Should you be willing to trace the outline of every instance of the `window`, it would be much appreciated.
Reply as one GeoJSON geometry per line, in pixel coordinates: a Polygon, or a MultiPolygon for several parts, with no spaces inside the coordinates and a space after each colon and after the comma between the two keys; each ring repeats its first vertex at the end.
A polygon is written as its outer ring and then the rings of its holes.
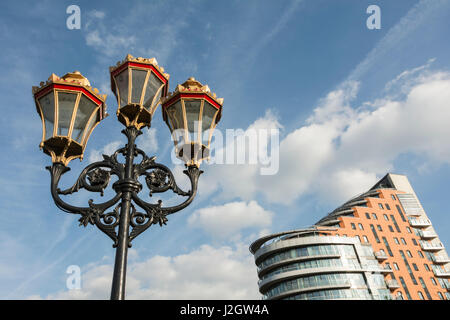
{"type": "Polygon", "coordinates": [[[414,245],[418,245],[417,241],[415,240],[417,239],[412,238],[412,241],[414,245]]]}
{"type": "Polygon", "coordinates": [[[428,271],[430,271],[430,266],[429,268],[428,264],[424,264],[425,269],[428,271]]]}
{"type": "Polygon", "coordinates": [[[389,221],[388,216],[385,214],[383,214],[384,219],[387,221],[389,221]]]}
{"type": "Polygon", "coordinates": [[[380,209],[384,209],[383,205],[380,203],[378,204],[380,209]]]}
{"type": "Polygon", "coordinates": [[[373,219],[377,220],[377,215],[374,213],[372,213],[372,215],[373,219]]]}
{"type": "Polygon", "coordinates": [[[401,250],[399,250],[399,252],[403,259],[406,267],[408,271],[412,281],[414,285],[417,285],[417,281],[412,271],[408,261],[403,251],[401,250]]]}
{"type": "Polygon", "coordinates": [[[365,215],[367,219],[370,219],[370,217],[369,213],[366,212],[365,215]]]}
{"type": "Polygon", "coordinates": [[[363,226],[360,222],[358,225],[358,226],[360,230],[364,230],[363,226]]]}
{"type": "Polygon", "coordinates": [[[399,227],[396,221],[394,216],[392,215],[390,215],[391,219],[394,224],[395,227],[397,231],[398,232],[400,233],[401,232],[399,227]]]}
{"type": "Polygon", "coordinates": [[[388,227],[391,232],[394,232],[394,230],[392,226],[390,224],[388,227]]]}
{"type": "Polygon", "coordinates": [[[401,240],[402,244],[406,245],[406,242],[404,238],[401,238],[401,240]]]}
{"type": "Polygon", "coordinates": [[[399,238],[395,237],[393,238],[395,243],[398,244],[400,244],[398,239],[399,238]]]}
{"type": "Polygon", "coordinates": [[[387,210],[390,210],[390,207],[386,202],[385,206],[387,210]]]}
{"type": "Polygon", "coordinates": [[[377,225],[377,227],[378,231],[382,231],[382,229],[380,225],[377,225]]]}
{"type": "Polygon", "coordinates": [[[396,198],[394,194],[391,194],[391,197],[395,202],[396,198]]]}
{"type": "Polygon", "coordinates": [[[358,240],[358,242],[361,242],[361,240],[359,236],[357,234],[356,237],[358,240]]]}
{"type": "Polygon", "coordinates": [[[365,236],[363,236],[363,239],[365,243],[368,243],[369,242],[367,237],[365,236]]]}
{"type": "Polygon", "coordinates": [[[423,295],[419,290],[418,293],[418,294],[421,300],[425,300],[425,299],[423,295]]]}
{"type": "Polygon", "coordinates": [[[351,223],[351,228],[354,230],[356,230],[356,227],[354,223],[351,223]]]}
{"type": "Polygon", "coordinates": [[[394,262],[394,264],[393,262],[395,270],[399,270],[398,264],[394,262]]]}
{"type": "Polygon", "coordinates": [[[438,292],[438,294],[441,300],[444,300],[444,298],[441,292],[438,292]]]}
{"type": "Polygon", "coordinates": [[[375,239],[377,243],[380,243],[380,238],[379,240],[378,235],[376,231],[374,226],[371,224],[370,227],[374,235],[375,239]]]}
{"type": "Polygon", "coordinates": [[[399,279],[403,288],[404,289],[408,299],[411,300],[413,299],[411,297],[409,291],[403,278],[404,277],[399,277],[399,279]]]}
{"type": "Polygon", "coordinates": [[[399,205],[396,205],[397,210],[403,222],[406,222],[406,220],[401,209],[399,205]]]}
{"type": "Polygon", "coordinates": [[[408,256],[408,257],[412,258],[412,255],[410,251],[408,250],[406,250],[406,252],[408,256]]]}
{"type": "Polygon", "coordinates": [[[432,283],[434,284],[432,285],[437,285],[437,284],[436,280],[432,277],[430,278],[432,283]]]}
{"type": "Polygon", "coordinates": [[[393,257],[393,253],[392,252],[388,242],[386,238],[384,237],[382,237],[383,241],[390,256],[393,257]]]}
{"type": "Polygon", "coordinates": [[[418,249],[418,254],[421,258],[425,258],[424,257],[423,253],[419,250],[418,249]]]}
{"type": "Polygon", "coordinates": [[[431,300],[432,300],[432,298],[423,279],[420,277],[419,276],[419,280],[423,289],[424,289],[425,293],[426,294],[428,299],[431,300]]]}
{"type": "Polygon", "coordinates": [[[412,233],[411,229],[408,227],[406,227],[408,233],[412,233]]]}
{"type": "Polygon", "coordinates": [[[412,263],[412,265],[415,271],[419,271],[419,270],[416,264],[414,263],[412,263]]]}

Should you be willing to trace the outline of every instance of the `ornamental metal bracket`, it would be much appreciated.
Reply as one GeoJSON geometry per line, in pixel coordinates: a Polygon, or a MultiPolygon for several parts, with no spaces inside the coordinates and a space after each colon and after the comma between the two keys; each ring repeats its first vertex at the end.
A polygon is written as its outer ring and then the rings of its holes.
{"type": "Polygon", "coordinates": [[[57,207],[66,212],[81,215],[79,223],[85,227],[89,224],[95,225],[113,240],[113,247],[117,247],[119,239],[119,225],[122,218],[126,215],[127,246],[131,248],[131,241],[153,224],[165,225],[168,221],[167,216],[181,210],[190,204],[196,195],[199,177],[202,172],[196,165],[188,166],[184,172],[189,178],[191,186],[190,191],[183,191],[178,185],[171,170],[165,165],[155,162],[156,157],[148,157],[145,152],[135,146],[134,141],[138,135],[142,134],[141,130],[130,127],[121,131],[128,137],[128,144],[114,152],[111,156],[103,155],[103,160],[90,164],[83,169],[73,186],[63,190],[58,187],[61,177],[71,169],[62,163],[54,163],[51,167],[47,167],[51,175],[51,193],[57,207]],[[65,201],[60,197],[75,193],[82,189],[92,192],[96,192],[103,196],[105,190],[110,184],[112,175],[119,179],[111,186],[116,193],[111,199],[102,203],[96,203],[90,198],[87,207],[80,207],[72,205],[65,201]],[[176,206],[164,207],[161,199],[154,203],[148,202],[138,196],[143,187],[139,181],[139,177],[145,177],[145,183],[149,191],[149,198],[158,193],[163,193],[170,190],[179,196],[187,197],[183,202],[176,206]],[[120,153],[125,157],[127,163],[120,163],[117,158],[120,153]],[[138,164],[133,163],[136,156],[142,156],[142,160],[138,164]],[[143,212],[138,211],[139,207],[143,212]]]}

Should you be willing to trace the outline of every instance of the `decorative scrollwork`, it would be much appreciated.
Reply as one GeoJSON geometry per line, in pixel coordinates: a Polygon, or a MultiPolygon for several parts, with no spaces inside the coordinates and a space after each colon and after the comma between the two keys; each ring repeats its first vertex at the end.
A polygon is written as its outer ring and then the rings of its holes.
{"type": "Polygon", "coordinates": [[[129,246],[131,246],[131,241],[140,234],[150,227],[154,222],[153,214],[150,212],[151,213],[145,212],[147,213],[138,212],[133,204],[131,204],[130,219],[130,225],[132,229],[131,230],[129,237],[129,246]]]}
{"type": "Polygon", "coordinates": [[[189,166],[184,172],[190,180],[192,189],[186,192],[179,188],[171,171],[168,167],[155,162],[156,157],[148,157],[142,150],[135,148],[134,139],[142,133],[134,128],[128,128],[122,131],[128,138],[128,144],[124,147],[117,150],[111,156],[103,155],[103,160],[91,164],[84,168],[73,186],[62,191],[58,187],[61,176],[71,169],[60,163],[54,163],[51,167],[47,167],[51,174],[51,193],[57,207],[66,212],[81,215],[78,222],[85,227],[89,224],[95,225],[114,241],[114,247],[126,245],[130,246],[133,239],[154,224],[165,225],[168,220],[167,216],[184,208],[191,203],[196,194],[198,179],[202,171],[195,166],[189,166]],[[117,194],[108,201],[98,204],[94,203],[92,199],[88,201],[89,207],[79,207],[71,205],[62,200],[60,195],[68,195],[83,189],[94,192],[98,192],[103,196],[104,190],[109,184],[113,174],[120,179],[114,183],[112,188],[117,194]],[[142,188],[138,180],[139,176],[144,176],[146,184],[150,191],[149,196],[170,190],[179,195],[187,197],[181,204],[170,207],[163,207],[161,199],[155,203],[149,203],[141,199],[138,195],[142,188]],[[118,236],[120,230],[127,230],[126,244],[123,243],[123,237],[118,236]],[[116,159],[120,153],[126,158],[126,164],[121,163],[116,159]],[[141,162],[137,164],[133,164],[134,157],[139,155],[143,156],[141,162]],[[128,215],[128,219],[122,229],[122,215],[128,215]],[[136,210],[137,206],[141,208],[143,212],[136,210]],[[113,211],[106,211],[114,206],[113,211]],[[125,208],[125,213],[121,211],[125,208]]]}
{"type": "Polygon", "coordinates": [[[119,203],[112,212],[104,213],[100,213],[95,216],[95,222],[96,226],[111,238],[114,242],[113,247],[117,247],[118,236],[115,228],[119,225],[120,221],[120,213],[119,209],[122,203],[119,203]]]}

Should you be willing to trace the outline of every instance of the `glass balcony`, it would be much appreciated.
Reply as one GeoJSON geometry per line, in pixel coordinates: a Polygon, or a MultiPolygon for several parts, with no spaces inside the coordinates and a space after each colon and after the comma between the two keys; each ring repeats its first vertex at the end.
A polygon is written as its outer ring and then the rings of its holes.
{"type": "Polygon", "coordinates": [[[433,255],[431,258],[434,263],[437,264],[445,264],[450,262],[450,258],[446,256],[433,255]]]}
{"type": "Polygon", "coordinates": [[[420,229],[418,233],[421,238],[426,239],[432,239],[437,237],[437,234],[433,231],[420,231],[420,229]]]}
{"type": "Polygon", "coordinates": [[[437,251],[445,249],[443,245],[438,243],[438,244],[424,242],[420,242],[420,245],[423,250],[428,251],[437,251]]]}
{"type": "Polygon", "coordinates": [[[409,219],[409,222],[411,226],[419,228],[427,227],[432,225],[430,220],[426,219],[409,219]]]}
{"type": "Polygon", "coordinates": [[[400,288],[400,286],[397,280],[393,279],[389,280],[386,280],[386,284],[387,286],[390,290],[394,290],[400,288]]]}
{"type": "Polygon", "coordinates": [[[386,253],[381,251],[377,251],[379,252],[375,252],[375,257],[380,261],[382,261],[388,259],[388,257],[386,253]]]}

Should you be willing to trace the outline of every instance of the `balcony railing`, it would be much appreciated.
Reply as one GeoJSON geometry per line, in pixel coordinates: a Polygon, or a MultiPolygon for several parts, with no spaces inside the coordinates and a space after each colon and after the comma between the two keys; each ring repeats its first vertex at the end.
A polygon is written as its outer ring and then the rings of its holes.
{"type": "Polygon", "coordinates": [[[394,290],[398,288],[400,288],[400,286],[397,280],[393,279],[389,280],[386,280],[386,284],[389,289],[394,290]]]}
{"type": "Polygon", "coordinates": [[[450,271],[438,269],[433,269],[433,271],[435,275],[435,276],[439,277],[450,278],[450,271]]]}
{"type": "Polygon", "coordinates": [[[418,233],[419,236],[424,239],[432,239],[437,237],[437,234],[433,231],[423,231],[419,230],[418,233]]]}
{"type": "Polygon", "coordinates": [[[386,253],[381,251],[377,251],[379,252],[375,252],[375,257],[379,260],[384,260],[388,259],[388,257],[386,253]]]}
{"type": "Polygon", "coordinates": [[[423,250],[430,251],[437,251],[445,249],[443,248],[445,247],[441,244],[436,244],[424,242],[420,242],[420,245],[423,250]]]}
{"type": "Polygon", "coordinates": [[[411,226],[416,227],[426,227],[431,226],[431,221],[427,219],[410,219],[409,222],[411,226]]]}
{"type": "Polygon", "coordinates": [[[448,263],[450,262],[450,258],[445,256],[439,256],[439,255],[437,256],[435,255],[431,257],[432,261],[436,264],[443,264],[448,263]]]}

